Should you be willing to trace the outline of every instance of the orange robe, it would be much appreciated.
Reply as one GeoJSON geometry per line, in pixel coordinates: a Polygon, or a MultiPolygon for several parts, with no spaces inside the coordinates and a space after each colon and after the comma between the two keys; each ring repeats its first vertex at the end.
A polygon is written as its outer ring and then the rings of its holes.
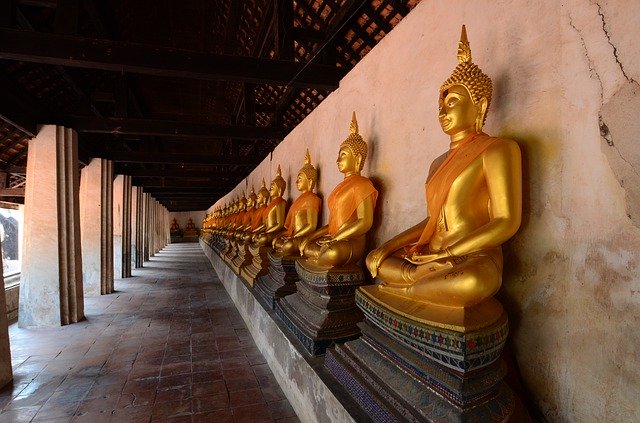
{"type": "Polygon", "coordinates": [[[264,204],[264,206],[254,210],[252,214],[251,225],[251,230],[255,230],[256,228],[262,224],[264,216],[268,206],[264,204]]]}
{"type": "Polygon", "coordinates": [[[483,133],[477,133],[471,135],[464,140],[454,149],[450,151],[447,157],[444,161],[427,181],[425,190],[428,214],[429,218],[425,227],[418,241],[410,250],[413,252],[421,252],[423,247],[429,243],[435,231],[437,218],[445,202],[451,187],[456,178],[476,159],[488,148],[495,142],[496,138],[491,137],[483,133]]]}
{"type": "Polygon", "coordinates": [[[322,201],[319,196],[310,191],[308,191],[301,194],[294,202],[291,206],[285,220],[285,226],[286,230],[284,235],[290,238],[293,234],[294,228],[294,221],[295,217],[299,212],[311,209],[319,213],[322,201]]]}
{"type": "Polygon", "coordinates": [[[368,178],[358,175],[353,175],[346,178],[339,184],[334,189],[328,197],[328,206],[330,211],[328,232],[331,237],[345,224],[353,220],[354,216],[359,205],[366,199],[371,196],[373,201],[373,206],[375,207],[378,193],[372,183],[368,178]]]}

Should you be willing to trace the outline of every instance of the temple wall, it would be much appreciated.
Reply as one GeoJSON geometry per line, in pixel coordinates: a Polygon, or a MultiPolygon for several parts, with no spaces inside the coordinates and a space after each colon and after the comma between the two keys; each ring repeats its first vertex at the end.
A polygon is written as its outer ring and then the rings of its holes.
{"type": "MultiPolygon", "coordinates": [[[[640,2],[571,0],[563,2],[533,0],[477,2],[454,0],[446,2],[422,2],[343,79],[339,87],[290,134],[239,187],[216,204],[223,204],[253,184],[257,189],[263,176],[269,183],[279,163],[290,188],[284,196],[297,197],[293,183],[308,146],[314,164],[320,168],[319,192],[325,197],[342,178],[335,165],[339,144],[347,136],[351,112],[356,110],[361,133],[371,146],[363,174],[372,178],[381,192],[371,244],[376,245],[425,217],[424,182],[431,161],[448,149],[448,139],[440,130],[437,115],[438,88],[456,65],[456,53],[461,24],[466,23],[474,60],[494,80],[494,95],[485,129],[490,134],[517,139],[524,154],[524,204],[522,228],[505,247],[506,267],[501,299],[508,311],[511,324],[511,340],[531,403],[550,421],[640,421],[640,368],[637,349],[640,344],[640,162],[638,111],[640,107],[640,54],[635,36],[640,26],[640,2]]],[[[323,221],[329,216],[325,205],[323,221]]]]}
{"type": "Polygon", "coordinates": [[[201,211],[173,212],[169,212],[168,226],[170,226],[173,219],[175,217],[179,225],[182,230],[186,228],[189,218],[191,218],[196,228],[200,229],[202,226],[202,222],[207,212],[203,210],[201,211]]]}

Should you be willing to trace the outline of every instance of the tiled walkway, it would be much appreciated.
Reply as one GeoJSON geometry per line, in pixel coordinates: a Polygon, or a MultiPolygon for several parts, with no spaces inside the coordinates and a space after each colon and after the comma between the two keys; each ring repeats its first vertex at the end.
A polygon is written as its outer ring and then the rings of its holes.
{"type": "Polygon", "coordinates": [[[10,332],[15,384],[0,393],[0,422],[147,422],[151,421],[192,422],[298,422],[297,418],[251,338],[243,322],[198,244],[171,244],[145,264],[145,269],[134,269],[134,278],[116,279],[116,293],[84,299],[87,321],[55,329],[23,330],[12,324],[10,332]]]}

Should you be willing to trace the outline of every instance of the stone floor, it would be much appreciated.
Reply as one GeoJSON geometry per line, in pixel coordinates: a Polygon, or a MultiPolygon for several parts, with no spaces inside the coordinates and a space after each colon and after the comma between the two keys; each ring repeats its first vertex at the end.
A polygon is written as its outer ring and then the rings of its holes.
{"type": "Polygon", "coordinates": [[[294,411],[278,386],[264,359],[255,346],[243,322],[198,244],[171,244],[145,264],[145,268],[133,270],[134,277],[116,280],[116,293],[85,299],[86,322],[51,329],[25,330],[14,324],[10,328],[14,384],[0,392],[0,422],[194,422],[297,422],[294,411]]]}

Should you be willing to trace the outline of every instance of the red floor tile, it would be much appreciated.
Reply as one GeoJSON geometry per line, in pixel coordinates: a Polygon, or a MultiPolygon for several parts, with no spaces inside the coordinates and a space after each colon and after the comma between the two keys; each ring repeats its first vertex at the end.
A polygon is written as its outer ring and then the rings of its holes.
{"type": "Polygon", "coordinates": [[[157,421],[235,423],[294,419],[291,409],[239,315],[200,248],[195,244],[174,244],[159,253],[141,269],[135,269],[133,278],[117,279],[115,294],[85,298],[86,321],[57,328],[40,329],[36,331],[18,328],[15,324],[10,327],[14,384],[0,391],[0,422],[115,422],[120,423],[157,421]]]}

